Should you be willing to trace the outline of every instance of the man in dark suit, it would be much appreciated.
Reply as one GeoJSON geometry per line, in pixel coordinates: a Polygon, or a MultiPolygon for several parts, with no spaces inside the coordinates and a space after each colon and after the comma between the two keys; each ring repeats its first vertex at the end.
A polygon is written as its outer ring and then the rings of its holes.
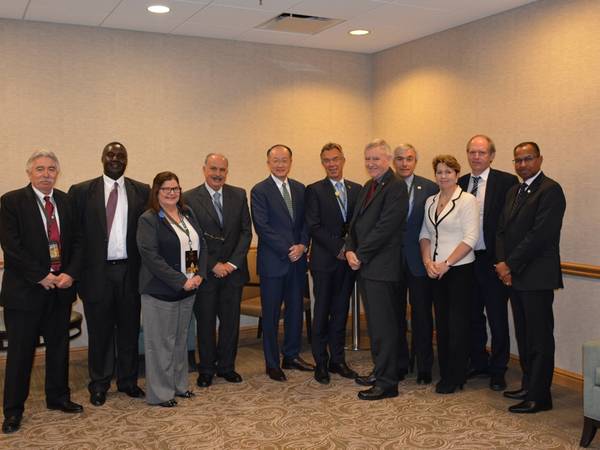
{"type": "Polygon", "coordinates": [[[121,143],[111,142],[104,147],[101,158],[105,175],[72,186],[68,192],[74,206],[83,238],[84,260],[78,292],[83,302],[88,329],[88,357],[90,402],[97,407],[104,404],[116,367],[117,389],[133,398],[144,397],[144,392],[137,386],[138,372],[138,337],[140,326],[140,298],[138,292],[138,282],[140,259],[136,243],[137,218],[146,210],[150,186],[123,176],[128,160],[127,150],[121,143]]]}
{"type": "Polygon", "coordinates": [[[66,194],[54,188],[60,169],[59,161],[53,152],[37,151],[27,161],[26,170],[31,183],[25,187],[5,194],[0,198],[0,241],[4,254],[5,264],[0,299],[3,309],[8,341],[4,388],[3,412],[5,417],[2,427],[3,433],[12,433],[20,428],[25,402],[28,396],[35,348],[39,335],[43,336],[46,349],[45,395],[48,409],[72,413],[83,412],[82,406],[70,401],[70,390],[68,384],[69,346],[69,330],[71,307],[77,296],[72,282],[79,276],[81,262],[81,241],[76,229],[75,219],[66,194]]]}
{"type": "MultiPolygon", "coordinates": [[[[437,193],[439,189],[435,183],[427,179],[414,174],[418,159],[418,155],[414,147],[410,144],[402,144],[394,150],[394,165],[398,176],[406,183],[409,199],[409,204],[406,230],[403,241],[403,273],[405,282],[402,286],[401,294],[402,302],[406,305],[406,297],[408,292],[411,308],[411,329],[412,335],[411,344],[412,354],[417,364],[417,384],[430,384],[432,380],[433,350],[432,344],[433,326],[431,286],[422,261],[419,243],[419,236],[424,216],[424,204],[428,197],[437,193]]],[[[400,367],[406,368],[408,364],[408,348],[400,348],[400,367]]],[[[402,324],[405,330],[406,325],[402,324]]]]}
{"type": "Polygon", "coordinates": [[[359,392],[358,397],[364,400],[377,400],[399,395],[397,385],[401,378],[401,369],[399,360],[400,348],[406,345],[405,315],[406,303],[401,301],[402,278],[402,245],[408,209],[408,193],[406,184],[397,179],[390,167],[392,160],[391,148],[383,139],[377,139],[368,144],[365,149],[365,166],[371,179],[366,183],[360,192],[346,241],[346,256],[348,263],[353,270],[358,271],[358,282],[365,309],[374,363],[374,385],[369,389],[359,392]]]}
{"type": "Polygon", "coordinates": [[[486,135],[475,135],[468,141],[466,150],[471,172],[459,178],[458,183],[463,190],[475,196],[480,208],[479,239],[474,248],[475,254],[473,296],[471,315],[471,341],[469,378],[480,376],[490,376],[490,388],[495,391],[500,391],[506,388],[505,374],[509,359],[510,347],[508,317],[508,291],[496,275],[494,265],[496,261],[495,248],[496,232],[500,215],[503,208],[507,191],[519,181],[514,175],[491,168],[496,152],[494,142],[486,135]],[[488,338],[487,334],[486,315],[491,333],[491,355],[486,350],[488,338]]]}
{"type": "Polygon", "coordinates": [[[267,150],[267,164],[272,174],[268,178],[254,186],[251,192],[251,209],[254,226],[258,236],[257,261],[257,271],[260,278],[260,287],[263,327],[263,343],[266,365],[266,373],[272,380],[285,381],[286,377],[280,366],[279,351],[277,335],[281,304],[285,304],[284,326],[283,361],[281,366],[285,369],[311,371],[315,368],[300,357],[302,325],[303,297],[306,280],[306,253],[308,245],[308,234],[305,219],[304,203],[305,187],[301,183],[288,178],[292,162],[292,151],[288,146],[277,144],[267,150]]]}
{"type": "Polygon", "coordinates": [[[251,223],[246,194],[244,189],[225,184],[228,172],[228,160],[224,155],[212,153],[205,158],[203,170],[205,179],[205,183],[185,193],[184,198],[195,214],[203,231],[208,250],[208,263],[209,273],[197,292],[194,308],[197,324],[197,337],[200,360],[197,386],[206,387],[211,385],[215,373],[229,382],[238,383],[242,381],[242,377],[234,370],[239,336],[240,306],[243,286],[248,280],[247,255],[252,236],[251,223]],[[215,330],[217,317],[219,321],[217,345],[215,330]]]}
{"type": "Polygon", "coordinates": [[[523,142],[514,148],[515,170],[524,183],[512,187],[507,194],[506,201],[499,223],[496,242],[497,274],[504,284],[511,287],[510,292],[511,304],[522,372],[521,389],[503,392],[506,397],[522,401],[508,408],[514,413],[532,413],[552,409],[551,387],[553,374],[555,345],[553,336],[554,320],[552,306],[555,289],[563,288],[559,249],[560,235],[566,202],[561,186],[541,171],[543,159],[537,144],[533,142],[523,142]]]}
{"type": "Polygon", "coordinates": [[[321,149],[320,158],[327,175],[325,179],[309,185],[306,190],[306,220],[312,241],[309,265],[312,274],[315,301],[312,334],[312,352],[316,365],[314,377],[319,383],[328,384],[330,380],[329,372],[336,373],[343,377],[353,379],[358,375],[346,364],[344,351],[349,300],[354,285],[355,275],[348,265],[345,258],[345,237],[361,186],[343,178],[343,170],[345,159],[341,146],[335,143],[328,143],[321,149]]]}

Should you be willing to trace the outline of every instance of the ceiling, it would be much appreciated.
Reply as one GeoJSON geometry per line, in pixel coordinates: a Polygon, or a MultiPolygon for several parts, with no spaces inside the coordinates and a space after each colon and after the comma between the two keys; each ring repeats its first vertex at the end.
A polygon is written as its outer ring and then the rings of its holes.
{"type": "Polygon", "coordinates": [[[535,0],[262,0],[262,5],[256,0],[0,0],[0,17],[13,19],[83,25],[180,35],[194,36],[367,53],[374,53],[431,34],[533,2],[535,0]],[[340,19],[345,21],[314,35],[260,30],[254,28],[283,12],[340,19]],[[164,4],[171,8],[171,13],[160,15],[148,13],[146,7],[155,4],[164,4]],[[349,36],[348,31],[357,28],[369,29],[372,34],[362,37],[349,36]]]}

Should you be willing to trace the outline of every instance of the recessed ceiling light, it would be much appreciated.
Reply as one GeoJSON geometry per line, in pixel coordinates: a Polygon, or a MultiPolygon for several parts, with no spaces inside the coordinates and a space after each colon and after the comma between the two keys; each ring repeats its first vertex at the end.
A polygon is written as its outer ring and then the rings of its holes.
{"type": "Polygon", "coordinates": [[[160,5],[152,5],[147,8],[148,11],[153,13],[160,14],[170,13],[170,9],[168,6],[160,5]]]}
{"type": "Polygon", "coordinates": [[[349,31],[349,34],[355,36],[364,36],[370,34],[370,32],[369,30],[359,29],[355,29],[357,30],[353,30],[349,31]]]}

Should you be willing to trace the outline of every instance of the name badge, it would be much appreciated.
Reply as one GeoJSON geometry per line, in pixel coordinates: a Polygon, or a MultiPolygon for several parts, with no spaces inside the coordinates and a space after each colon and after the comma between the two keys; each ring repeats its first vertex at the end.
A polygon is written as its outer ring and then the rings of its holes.
{"type": "Polygon", "coordinates": [[[49,244],[49,252],[51,264],[60,263],[61,260],[60,247],[57,241],[50,241],[49,244]]]}
{"type": "Polygon", "coordinates": [[[188,274],[196,274],[198,271],[198,252],[195,250],[189,250],[185,252],[186,272],[188,274]]]}

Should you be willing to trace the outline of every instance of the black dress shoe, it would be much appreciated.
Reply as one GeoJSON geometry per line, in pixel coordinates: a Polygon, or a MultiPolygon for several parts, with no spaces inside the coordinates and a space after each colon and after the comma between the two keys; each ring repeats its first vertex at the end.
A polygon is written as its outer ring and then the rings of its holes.
{"type": "Polygon", "coordinates": [[[450,394],[454,393],[457,389],[462,390],[464,386],[464,384],[459,384],[448,382],[443,380],[439,380],[441,381],[437,383],[435,388],[435,392],[439,394],[450,394]]]}
{"type": "Polygon", "coordinates": [[[517,400],[524,400],[527,396],[528,394],[528,390],[521,388],[521,389],[510,391],[505,391],[503,394],[504,397],[517,400]]]}
{"type": "Polygon", "coordinates": [[[234,383],[239,383],[243,381],[241,375],[236,372],[232,370],[233,371],[226,372],[222,374],[217,374],[218,377],[220,377],[224,378],[227,382],[234,383]]]}
{"type": "Polygon", "coordinates": [[[507,386],[504,375],[502,374],[493,374],[495,375],[491,375],[490,382],[490,389],[494,391],[503,391],[507,386]]]}
{"type": "Polygon", "coordinates": [[[431,372],[419,372],[416,380],[417,384],[430,384],[432,381],[432,377],[431,372]]]}
{"type": "Polygon", "coordinates": [[[375,371],[371,371],[368,375],[362,376],[357,376],[354,381],[358,384],[362,386],[374,386],[376,379],[374,372],[375,371]]]}
{"type": "Polygon", "coordinates": [[[508,408],[509,412],[514,413],[538,413],[536,412],[551,410],[552,408],[552,402],[540,402],[525,400],[521,402],[508,408]]]}
{"type": "Polygon", "coordinates": [[[197,386],[200,387],[209,387],[212,383],[213,379],[213,375],[211,374],[199,374],[197,381],[197,386]]]}
{"type": "Polygon", "coordinates": [[[369,389],[362,391],[358,392],[358,398],[362,400],[379,400],[387,398],[398,397],[398,390],[393,388],[385,389],[379,386],[374,386],[369,389]]]}
{"type": "Polygon", "coordinates": [[[266,368],[266,374],[273,380],[282,382],[287,380],[285,375],[283,371],[279,368],[266,368]]]}
{"type": "Polygon", "coordinates": [[[195,396],[195,395],[192,391],[188,390],[182,393],[177,393],[175,394],[177,397],[186,398],[188,399],[195,396]]]}
{"type": "Polygon", "coordinates": [[[350,379],[355,379],[359,375],[344,362],[339,363],[329,363],[329,372],[338,374],[342,377],[350,379]]]}
{"type": "Polygon", "coordinates": [[[315,367],[298,356],[294,358],[290,359],[284,358],[282,364],[282,369],[293,369],[303,371],[314,371],[315,367]]]}
{"type": "Polygon", "coordinates": [[[314,374],[314,379],[321,384],[329,384],[330,382],[330,376],[328,372],[327,367],[324,365],[317,364],[314,374]]]}
{"type": "Polygon", "coordinates": [[[47,403],[47,408],[51,410],[58,410],[67,413],[80,413],[84,410],[82,406],[69,400],[64,401],[55,403],[47,403]]]}
{"type": "Polygon", "coordinates": [[[145,393],[141,388],[136,385],[132,387],[125,389],[119,389],[119,392],[123,392],[124,393],[130,397],[134,398],[138,398],[145,397],[145,393]]]}
{"type": "Polygon", "coordinates": [[[159,403],[158,402],[158,406],[169,408],[177,406],[177,401],[174,399],[172,399],[167,401],[159,403]]]}
{"type": "Polygon", "coordinates": [[[106,399],[106,393],[104,392],[94,392],[90,394],[90,403],[95,406],[101,406],[105,403],[106,399]]]}
{"type": "Polygon", "coordinates": [[[4,419],[2,426],[2,431],[4,434],[8,434],[13,433],[19,430],[21,424],[22,416],[9,416],[4,419]]]}
{"type": "Polygon", "coordinates": [[[472,369],[467,372],[467,379],[478,378],[485,378],[489,376],[490,376],[488,369],[472,369]]]}

